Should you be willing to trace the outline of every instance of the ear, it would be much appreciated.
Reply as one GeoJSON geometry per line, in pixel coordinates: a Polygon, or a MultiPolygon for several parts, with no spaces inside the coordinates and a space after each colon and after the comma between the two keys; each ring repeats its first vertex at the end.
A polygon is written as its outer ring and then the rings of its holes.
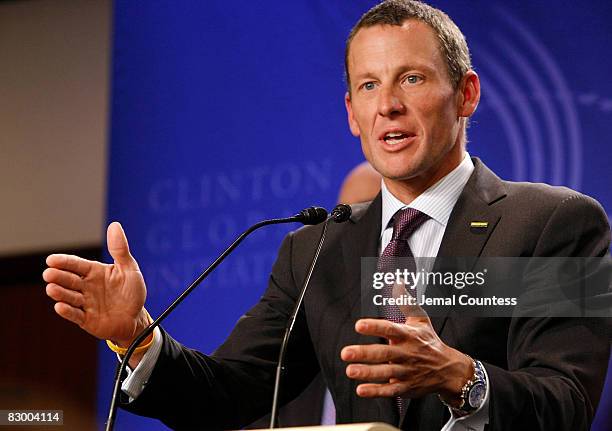
{"type": "Polygon", "coordinates": [[[351,132],[355,137],[359,137],[360,133],[357,121],[355,119],[352,108],[352,103],[350,93],[347,91],[345,94],[345,106],[347,111],[348,121],[351,132]]]}
{"type": "Polygon", "coordinates": [[[478,76],[475,71],[469,70],[462,79],[459,86],[458,111],[459,117],[470,117],[476,111],[480,98],[480,81],[478,76]]]}

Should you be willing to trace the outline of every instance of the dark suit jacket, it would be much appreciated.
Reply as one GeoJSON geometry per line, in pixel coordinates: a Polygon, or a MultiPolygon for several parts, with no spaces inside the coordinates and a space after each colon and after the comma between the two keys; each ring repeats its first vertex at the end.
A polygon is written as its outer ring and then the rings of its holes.
{"type": "MultiPolygon", "coordinates": [[[[596,319],[522,318],[459,318],[451,314],[431,319],[443,342],[484,362],[490,381],[490,430],[571,430],[588,429],[600,397],[610,353],[610,341],[607,323],[596,319]]],[[[145,389],[138,399],[123,408],[139,414],[154,417],[177,429],[236,429],[269,412],[277,357],[285,323],[300,289],[321,231],[321,226],[301,228],[284,239],[271,274],[268,288],[260,301],[240,319],[228,339],[211,357],[182,346],[165,333],[162,353],[145,389]]],[[[360,261],[363,256],[377,256],[381,219],[381,199],[379,195],[371,204],[356,206],[349,222],[331,225],[290,343],[284,380],[283,400],[292,400],[321,371],[335,401],[338,423],[382,421],[411,430],[440,430],[449,415],[435,395],[412,400],[404,418],[399,418],[393,399],[366,399],[355,396],[356,382],[347,378],[339,352],[345,345],[381,342],[377,339],[356,334],[353,325],[361,316],[360,281],[360,261]]],[[[569,189],[538,184],[503,182],[475,158],[475,169],[451,214],[438,256],[604,256],[610,244],[610,231],[605,213],[596,201],[569,189]],[[489,222],[485,234],[476,234],[469,229],[472,220],[489,222]]]]}

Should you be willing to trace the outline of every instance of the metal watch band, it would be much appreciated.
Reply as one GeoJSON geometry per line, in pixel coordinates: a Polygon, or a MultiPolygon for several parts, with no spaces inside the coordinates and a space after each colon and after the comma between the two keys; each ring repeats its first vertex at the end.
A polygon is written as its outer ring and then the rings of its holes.
{"type": "Polygon", "coordinates": [[[461,403],[458,407],[454,407],[445,402],[441,397],[439,397],[442,403],[451,409],[456,415],[464,415],[469,414],[478,409],[482,403],[484,396],[479,400],[478,405],[472,405],[469,401],[470,392],[477,386],[486,388],[486,376],[483,365],[480,361],[475,360],[468,355],[467,356],[472,360],[474,371],[473,375],[464,385],[461,389],[460,399],[461,397],[461,403]]]}

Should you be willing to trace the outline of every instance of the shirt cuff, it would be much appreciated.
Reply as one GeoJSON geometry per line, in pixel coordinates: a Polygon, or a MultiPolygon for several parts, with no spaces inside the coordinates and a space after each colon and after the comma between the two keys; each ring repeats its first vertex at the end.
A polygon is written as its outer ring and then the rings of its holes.
{"type": "Polygon", "coordinates": [[[450,407],[451,417],[447,423],[444,426],[441,431],[483,431],[486,424],[489,424],[489,410],[490,388],[488,375],[486,369],[483,364],[483,370],[485,375],[486,387],[485,397],[480,407],[470,414],[462,416],[456,416],[450,407]]]}
{"type": "MultiPolygon", "coordinates": [[[[161,332],[157,326],[153,332],[153,342],[135,369],[131,371],[130,367],[127,367],[127,377],[123,382],[121,388],[124,393],[129,396],[129,402],[131,402],[137,398],[143,391],[152,373],[160,354],[163,343],[161,332]]],[[[119,361],[122,358],[118,354],[119,361]]]]}

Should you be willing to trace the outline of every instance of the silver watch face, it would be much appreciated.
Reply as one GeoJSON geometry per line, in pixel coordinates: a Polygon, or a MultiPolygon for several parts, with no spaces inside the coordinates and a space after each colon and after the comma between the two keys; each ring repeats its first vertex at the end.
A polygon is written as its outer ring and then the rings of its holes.
{"type": "Polygon", "coordinates": [[[470,388],[467,399],[469,406],[476,409],[481,405],[485,397],[486,387],[485,382],[477,382],[470,388]]]}

